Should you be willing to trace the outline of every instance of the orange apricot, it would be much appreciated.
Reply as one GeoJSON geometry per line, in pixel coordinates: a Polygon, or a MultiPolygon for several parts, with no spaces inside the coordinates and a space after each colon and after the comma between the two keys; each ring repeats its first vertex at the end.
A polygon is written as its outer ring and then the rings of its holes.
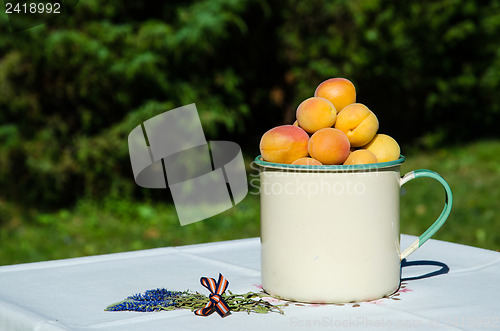
{"type": "Polygon", "coordinates": [[[332,127],[336,121],[337,113],[335,107],[329,100],[318,97],[312,97],[303,101],[298,107],[296,112],[296,116],[299,126],[309,133],[313,133],[323,128],[332,127]]]}
{"type": "Polygon", "coordinates": [[[376,163],[378,162],[376,156],[371,152],[367,150],[361,149],[360,149],[351,152],[348,157],[344,162],[343,164],[346,165],[369,164],[376,163]]]}
{"type": "Polygon", "coordinates": [[[321,162],[313,158],[309,157],[305,157],[297,159],[293,163],[292,161],[292,165],[323,165],[321,162]]]}
{"type": "Polygon", "coordinates": [[[345,133],[349,139],[351,146],[358,147],[365,145],[371,141],[377,132],[379,127],[379,123],[377,118],[373,112],[366,106],[360,103],[354,103],[347,106],[338,114],[336,124],[335,122],[335,127],[345,133]]]}
{"type": "Polygon", "coordinates": [[[396,140],[389,136],[384,134],[377,134],[367,145],[363,146],[363,148],[373,153],[376,157],[379,162],[386,162],[391,161],[398,160],[400,156],[400,147],[396,141],[396,140]]]}
{"type": "Polygon", "coordinates": [[[331,78],[321,83],[316,89],[314,95],[316,97],[321,97],[326,99],[330,101],[334,106],[338,114],[344,107],[348,105],[356,102],[356,91],[355,87],[352,82],[344,78],[331,78]]]}
{"type": "Polygon", "coordinates": [[[350,143],[344,132],[334,128],[324,128],[314,133],[311,137],[308,144],[308,149],[309,155],[326,165],[338,165],[343,163],[348,157],[350,150],[350,143]]]}
{"type": "Polygon", "coordinates": [[[290,164],[294,161],[308,155],[308,151],[307,149],[309,138],[308,134],[301,128],[293,125],[281,125],[273,128],[267,131],[261,138],[259,147],[263,160],[269,162],[290,164]]]}

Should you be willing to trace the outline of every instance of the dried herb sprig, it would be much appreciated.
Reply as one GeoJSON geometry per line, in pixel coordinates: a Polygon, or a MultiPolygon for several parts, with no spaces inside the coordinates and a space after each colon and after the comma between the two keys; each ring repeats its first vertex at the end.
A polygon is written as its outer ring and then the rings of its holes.
{"type": "Polygon", "coordinates": [[[169,291],[163,288],[159,288],[154,290],[149,290],[142,294],[136,294],[128,297],[124,300],[109,306],[104,309],[107,311],[138,311],[145,312],[175,309],[175,300],[184,293],[183,292],[173,291],[169,291]]]}
{"type": "Polygon", "coordinates": [[[223,294],[222,296],[232,311],[244,311],[250,314],[250,312],[260,313],[277,312],[284,315],[284,311],[280,307],[283,305],[274,305],[262,299],[264,297],[268,297],[270,296],[262,293],[248,292],[245,294],[234,294],[228,289],[229,295],[223,294]]]}
{"type": "MultiPolygon", "coordinates": [[[[184,309],[189,309],[192,311],[202,308],[208,303],[209,299],[206,295],[198,293],[193,293],[189,291],[169,291],[165,289],[148,290],[143,294],[137,294],[128,297],[124,300],[106,307],[105,311],[138,311],[145,312],[165,310],[184,309]]],[[[228,294],[224,293],[222,296],[232,312],[263,313],[276,312],[284,315],[284,311],[280,307],[283,305],[274,305],[262,299],[269,296],[263,293],[250,292],[243,294],[234,294],[228,290],[228,294]]]]}

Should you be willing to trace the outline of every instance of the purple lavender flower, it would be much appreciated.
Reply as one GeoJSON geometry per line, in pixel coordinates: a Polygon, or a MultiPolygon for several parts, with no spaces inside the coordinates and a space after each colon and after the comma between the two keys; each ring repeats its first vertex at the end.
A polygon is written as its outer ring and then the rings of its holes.
{"type": "Polygon", "coordinates": [[[183,293],[178,291],[170,291],[163,288],[159,288],[154,290],[149,290],[142,294],[141,293],[130,296],[120,302],[108,306],[105,310],[108,311],[133,311],[146,312],[157,311],[167,309],[172,309],[175,305],[175,300],[183,293]]]}

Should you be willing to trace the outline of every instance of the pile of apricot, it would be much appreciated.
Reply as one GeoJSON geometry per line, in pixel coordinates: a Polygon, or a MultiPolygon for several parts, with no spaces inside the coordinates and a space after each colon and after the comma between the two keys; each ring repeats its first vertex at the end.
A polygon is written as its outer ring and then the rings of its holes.
{"type": "Polygon", "coordinates": [[[366,164],[392,161],[400,158],[400,148],[397,142],[390,136],[378,133],[379,123],[375,114],[364,104],[356,103],[356,90],[352,82],[344,78],[331,78],[321,83],[316,89],[313,96],[301,102],[296,111],[296,121],[291,125],[283,125],[272,128],[263,135],[260,141],[260,151],[263,160],[268,162],[290,164],[313,165],[345,165],[366,164]]]}

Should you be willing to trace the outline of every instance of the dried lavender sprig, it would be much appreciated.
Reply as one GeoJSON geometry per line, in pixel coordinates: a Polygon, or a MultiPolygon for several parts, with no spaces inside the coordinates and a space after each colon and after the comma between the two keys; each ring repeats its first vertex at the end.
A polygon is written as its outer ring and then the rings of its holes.
{"type": "MultiPolygon", "coordinates": [[[[135,311],[146,312],[164,310],[172,310],[178,308],[182,308],[189,309],[193,311],[197,309],[202,308],[208,303],[209,299],[206,295],[198,293],[192,293],[188,291],[181,292],[177,291],[169,291],[165,289],[148,290],[143,294],[136,294],[128,297],[122,301],[109,306],[104,310],[109,311],[135,311]]],[[[274,305],[261,299],[269,296],[262,293],[249,292],[245,294],[234,294],[228,290],[229,294],[222,295],[232,312],[237,312],[241,311],[259,313],[276,312],[285,314],[279,305],[274,305]]]]}
{"type": "Polygon", "coordinates": [[[111,305],[105,308],[106,311],[137,311],[146,312],[164,310],[170,310],[175,308],[175,300],[184,293],[183,292],[175,291],[169,291],[165,289],[158,289],[154,290],[149,290],[142,294],[136,294],[128,297],[122,301],[111,305]]]}

